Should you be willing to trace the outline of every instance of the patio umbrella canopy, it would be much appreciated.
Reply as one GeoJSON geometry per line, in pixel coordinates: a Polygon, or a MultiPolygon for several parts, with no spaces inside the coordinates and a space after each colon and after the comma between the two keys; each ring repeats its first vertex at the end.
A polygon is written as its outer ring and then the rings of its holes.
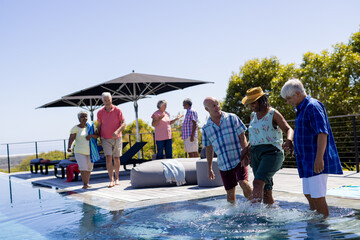
{"type": "MultiPolygon", "coordinates": [[[[93,121],[93,115],[94,111],[103,106],[103,103],[100,95],[96,95],[98,96],[82,96],[66,97],[62,97],[62,98],[52,102],[43,105],[37,108],[42,108],[61,107],[79,107],[84,109],[90,112],[91,121],[93,121]]],[[[130,100],[124,98],[120,96],[114,96],[113,99],[113,105],[117,105],[128,102],[130,100]]]]}
{"type": "Polygon", "coordinates": [[[137,101],[150,95],[159,95],[159,94],[194,86],[201,84],[212,83],[212,82],[203,81],[188,79],[172,77],[154,75],[135,73],[131,73],[124,76],[90,87],[68,95],[64,97],[74,97],[94,95],[100,95],[104,92],[109,92],[112,94],[113,98],[120,97],[125,100],[134,102],[134,106],[135,112],[136,123],[137,141],[140,141],[139,137],[138,114],[138,106],[137,101]]]}
{"type": "Polygon", "coordinates": [[[140,141],[139,137],[138,114],[138,107],[137,100],[153,95],[157,95],[168,92],[202,84],[213,83],[213,82],[188,79],[155,75],[136,73],[133,72],[118,78],[81,90],[65,96],[54,102],[46,104],[40,107],[57,107],[64,103],[65,104],[76,104],[77,106],[84,107],[102,106],[101,95],[104,92],[110,92],[112,96],[114,105],[118,105],[127,102],[134,102],[135,115],[136,119],[136,123],[137,141],[140,141]]]}
{"type": "Polygon", "coordinates": [[[101,95],[102,92],[108,91],[114,96],[118,95],[132,101],[138,100],[145,97],[149,95],[157,95],[175,90],[183,89],[189,87],[201,84],[210,83],[214,82],[209,82],[189,79],[170,77],[136,73],[131,73],[129,74],[94,86],[93,86],[68,95],[65,97],[77,96],[101,95]]]}

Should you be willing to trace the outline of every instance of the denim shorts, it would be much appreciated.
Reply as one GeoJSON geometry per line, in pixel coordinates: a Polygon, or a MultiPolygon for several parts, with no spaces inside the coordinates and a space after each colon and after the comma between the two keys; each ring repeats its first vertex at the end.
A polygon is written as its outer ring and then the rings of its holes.
{"type": "Polygon", "coordinates": [[[253,170],[254,178],[255,179],[261,180],[265,182],[264,190],[272,190],[273,184],[273,177],[277,171],[281,168],[284,158],[284,154],[281,150],[274,146],[270,144],[251,146],[251,166],[253,170]]]}

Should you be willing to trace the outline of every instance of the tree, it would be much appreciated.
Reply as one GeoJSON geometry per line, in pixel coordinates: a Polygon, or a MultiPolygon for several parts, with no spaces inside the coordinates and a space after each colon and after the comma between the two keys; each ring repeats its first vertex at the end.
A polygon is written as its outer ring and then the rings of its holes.
{"type": "Polygon", "coordinates": [[[339,115],[354,114],[359,112],[360,92],[359,84],[360,74],[360,54],[352,51],[353,49],[351,45],[339,44],[335,44],[333,52],[325,50],[318,54],[309,52],[304,54],[303,61],[300,67],[300,72],[299,76],[303,83],[307,93],[323,102],[329,115],[339,115]]]}
{"type": "MultiPolygon", "coordinates": [[[[140,118],[138,122],[139,124],[139,128],[140,140],[148,143],[142,149],[143,154],[142,158],[147,159],[152,159],[152,155],[154,154],[154,150],[153,145],[154,147],[153,135],[154,129],[149,125],[142,120],[140,118]]],[[[136,131],[136,122],[134,121],[130,124],[126,125],[126,126],[122,133],[123,133],[123,141],[131,142],[132,146],[137,140],[136,131]]],[[[129,143],[123,150],[123,152],[127,151],[130,147],[129,143]]],[[[134,157],[134,158],[138,158],[138,157],[137,153],[134,157]]]]}
{"type": "Polygon", "coordinates": [[[355,33],[351,36],[348,44],[351,48],[352,51],[358,53],[360,53],[360,32],[357,32],[355,33]]]}
{"type": "Polygon", "coordinates": [[[225,100],[223,104],[223,110],[225,111],[234,113],[240,117],[244,122],[248,122],[252,111],[248,106],[244,106],[241,101],[246,95],[247,90],[253,87],[261,86],[263,90],[269,94],[269,98],[271,103],[273,102],[280,105],[282,108],[287,109],[289,108],[284,100],[280,96],[281,85],[289,78],[294,76],[297,72],[295,68],[294,64],[285,65],[281,65],[279,61],[276,57],[248,60],[240,69],[239,74],[233,73],[230,79],[225,100]]]}
{"type": "MultiPolygon", "coordinates": [[[[139,119],[139,132],[141,137],[141,141],[149,142],[144,146],[143,151],[144,155],[143,158],[148,159],[152,159],[153,154],[155,154],[154,145],[155,145],[154,140],[154,128],[147,124],[143,120],[139,119]]],[[[179,121],[173,125],[172,130],[172,136],[173,158],[181,158],[185,157],[185,154],[183,142],[181,138],[181,122],[179,121]]],[[[134,120],[132,123],[127,125],[124,130],[123,133],[124,136],[123,141],[127,141],[133,144],[136,142],[136,124],[134,120]]],[[[123,153],[131,147],[128,144],[123,150],[123,153]]],[[[134,158],[138,158],[137,154],[134,158]]],[[[170,119],[174,119],[174,117],[170,119]]]]}
{"type": "Polygon", "coordinates": [[[261,60],[257,59],[249,60],[241,67],[239,74],[233,73],[230,79],[225,100],[223,106],[224,111],[233,112],[243,119],[244,122],[248,122],[251,109],[242,105],[241,100],[246,94],[246,90],[250,88],[260,86],[269,93],[270,104],[280,111],[286,119],[294,119],[294,112],[291,106],[287,105],[284,99],[281,98],[280,94],[283,84],[289,79],[295,77],[301,79],[307,93],[323,102],[330,116],[336,115],[357,114],[360,110],[360,31],[351,36],[348,44],[335,44],[332,51],[325,50],[318,54],[310,52],[305,53],[301,64],[298,68],[293,64],[282,65],[276,57],[265,58],[261,60]]]}

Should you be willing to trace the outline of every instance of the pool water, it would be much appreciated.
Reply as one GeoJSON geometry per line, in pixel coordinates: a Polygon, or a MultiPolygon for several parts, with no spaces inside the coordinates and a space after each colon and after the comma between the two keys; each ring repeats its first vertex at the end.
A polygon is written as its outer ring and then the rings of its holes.
{"type": "Polygon", "coordinates": [[[28,182],[0,173],[0,239],[141,239],[338,239],[360,239],[360,212],[352,209],[330,207],[331,217],[325,220],[308,209],[307,204],[296,202],[278,201],[274,207],[252,206],[240,195],[235,205],[228,204],[225,197],[219,197],[173,203],[120,211],[110,211],[89,205],[69,198],[67,194],[77,194],[73,193],[58,194],[54,189],[34,187],[28,182]]]}

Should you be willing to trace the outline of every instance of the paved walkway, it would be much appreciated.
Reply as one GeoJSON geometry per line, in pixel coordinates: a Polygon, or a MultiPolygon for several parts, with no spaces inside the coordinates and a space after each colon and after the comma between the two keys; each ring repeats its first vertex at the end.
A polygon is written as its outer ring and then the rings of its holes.
{"type": "MultiPolygon", "coordinates": [[[[49,175],[36,174],[32,174],[28,172],[16,173],[10,175],[30,181],[35,185],[50,186],[54,188],[59,192],[68,192],[71,198],[112,211],[164,203],[210,197],[214,196],[225,195],[225,191],[223,187],[214,187],[206,188],[195,185],[134,189],[131,187],[130,176],[130,171],[126,171],[122,169],[120,173],[120,180],[121,184],[112,188],[107,188],[108,182],[107,170],[94,171],[90,179],[91,189],[83,190],[81,181],[69,182],[65,182],[67,179],[60,179],[55,177],[52,171],[49,171],[49,175]]],[[[282,200],[306,203],[306,200],[302,193],[302,185],[297,173],[297,169],[283,168],[274,176],[274,196],[275,200],[282,200]]],[[[360,174],[353,171],[347,171],[342,175],[329,175],[328,182],[328,190],[346,185],[360,185],[360,174]]],[[[345,197],[347,198],[327,196],[327,201],[330,206],[346,207],[351,208],[360,209],[360,199],[345,197]]],[[[249,167],[249,181],[252,183],[253,175],[249,167]]],[[[237,194],[242,194],[241,188],[237,187],[237,194]]]]}

